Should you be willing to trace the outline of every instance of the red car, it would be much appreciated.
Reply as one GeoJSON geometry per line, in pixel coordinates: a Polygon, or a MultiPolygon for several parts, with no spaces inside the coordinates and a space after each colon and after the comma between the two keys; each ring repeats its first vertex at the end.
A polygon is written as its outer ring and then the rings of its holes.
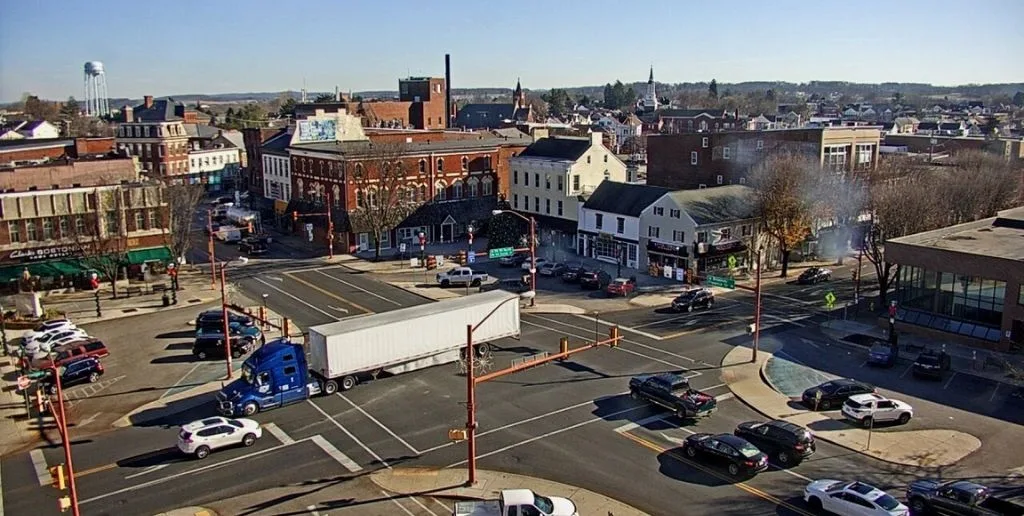
{"type": "Polygon", "coordinates": [[[48,368],[54,366],[61,366],[71,361],[85,356],[97,358],[102,358],[109,355],[109,351],[103,342],[97,339],[92,338],[76,342],[62,346],[53,350],[52,359],[44,359],[33,364],[34,368],[39,369],[48,368]]]}
{"type": "Polygon", "coordinates": [[[623,278],[617,278],[608,284],[606,291],[609,294],[619,296],[628,296],[636,291],[636,281],[631,278],[627,279],[623,278]]]}

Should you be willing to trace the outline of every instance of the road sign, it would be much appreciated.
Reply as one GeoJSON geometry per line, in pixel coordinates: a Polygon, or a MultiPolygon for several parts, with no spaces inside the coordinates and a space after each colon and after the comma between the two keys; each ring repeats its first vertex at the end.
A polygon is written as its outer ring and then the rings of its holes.
{"type": "Polygon", "coordinates": [[[510,247],[505,247],[501,248],[490,249],[487,256],[491,259],[513,256],[514,252],[514,248],[510,247]]]}
{"type": "Polygon", "coordinates": [[[404,243],[400,243],[399,248],[400,253],[405,253],[407,249],[407,244],[403,242],[404,243]]]}
{"type": "Polygon", "coordinates": [[[714,276],[707,276],[706,282],[708,286],[714,287],[718,287],[731,289],[735,289],[735,280],[731,278],[722,277],[714,276]]]}
{"type": "Polygon", "coordinates": [[[737,260],[735,256],[734,255],[730,255],[727,260],[727,264],[730,269],[734,269],[737,265],[737,260]]]}
{"type": "Polygon", "coordinates": [[[19,390],[26,390],[29,386],[31,381],[29,377],[25,376],[19,376],[17,380],[17,385],[19,390]]]}
{"type": "Polygon", "coordinates": [[[476,258],[476,254],[472,252],[468,252],[470,253],[467,253],[467,264],[471,264],[475,263],[476,258]]]}
{"type": "Polygon", "coordinates": [[[836,299],[837,299],[834,293],[830,291],[825,295],[826,307],[830,308],[834,307],[836,299]]]}

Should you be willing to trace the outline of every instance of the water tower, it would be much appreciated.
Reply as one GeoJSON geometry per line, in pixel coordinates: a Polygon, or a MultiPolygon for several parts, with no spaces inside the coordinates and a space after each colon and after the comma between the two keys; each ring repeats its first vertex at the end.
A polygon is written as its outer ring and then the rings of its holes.
{"type": "Polygon", "coordinates": [[[98,61],[91,61],[84,64],[85,102],[85,112],[87,116],[105,116],[110,114],[107,87],[105,76],[105,71],[103,63],[98,61]]]}

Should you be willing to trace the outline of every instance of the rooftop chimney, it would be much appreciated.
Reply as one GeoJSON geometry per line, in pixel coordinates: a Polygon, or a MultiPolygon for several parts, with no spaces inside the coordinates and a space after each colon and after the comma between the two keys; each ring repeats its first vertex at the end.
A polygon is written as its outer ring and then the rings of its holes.
{"type": "Polygon", "coordinates": [[[147,96],[144,96],[144,105],[147,109],[152,107],[153,105],[153,96],[149,95],[145,95],[147,96]]]}
{"type": "Polygon", "coordinates": [[[128,123],[132,123],[134,120],[133,112],[133,108],[129,105],[125,105],[122,110],[123,115],[124,119],[124,122],[128,123]]]}
{"type": "Polygon", "coordinates": [[[451,79],[450,58],[450,54],[446,54],[445,58],[445,124],[444,126],[446,129],[451,127],[452,116],[451,79]]]}

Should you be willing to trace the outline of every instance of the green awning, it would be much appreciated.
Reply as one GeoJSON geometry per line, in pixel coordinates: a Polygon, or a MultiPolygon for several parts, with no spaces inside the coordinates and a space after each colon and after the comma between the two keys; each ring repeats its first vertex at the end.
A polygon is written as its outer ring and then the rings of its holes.
{"type": "Polygon", "coordinates": [[[24,270],[27,268],[32,276],[47,277],[56,277],[66,273],[53,266],[54,262],[41,263],[17,265],[0,268],[0,281],[7,282],[17,280],[21,278],[24,270]]]}
{"type": "Polygon", "coordinates": [[[152,261],[169,262],[173,259],[170,250],[166,247],[157,247],[148,249],[130,250],[128,253],[128,260],[130,264],[137,265],[152,261]]]}
{"type": "Polygon", "coordinates": [[[47,265],[57,271],[58,275],[62,274],[66,276],[71,276],[86,272],[89,268],[80,260],[65,260],[61,261],[56,261],[48,262],[47,265]]]}

